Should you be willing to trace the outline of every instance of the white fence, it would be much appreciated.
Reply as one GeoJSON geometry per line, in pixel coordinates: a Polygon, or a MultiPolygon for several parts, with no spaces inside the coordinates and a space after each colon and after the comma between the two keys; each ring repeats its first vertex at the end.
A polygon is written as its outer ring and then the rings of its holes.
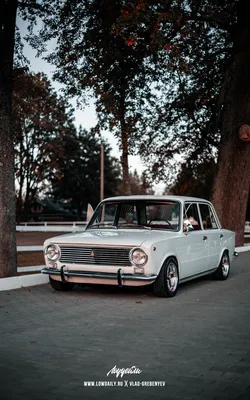
{"type": "Polygon", "coordinates": [[[87,222],[85,221],[47,221],[43,222],[39,221],[41,222],[21,222],[19,226],[39,226],[47,226],[54,225],[52,226],[63,225],[71,225],[75,226],[82,225],[86,225],[87,222]]]}
{"type": "Polygon", "coordinates": [[[63,222],[54,222],[50,221],[52,222],[26,222],[16,226],[16,231],[31,232],[68,232],[79,231],[84,230],[87,224],[86,222],[81,221],[67,222],[69,221],[63,222]]]}
{"type": "Polygon", "coordinates": [[[245,226],[245,233],[250,233],[250,221],[246,221],[245,226]]]}

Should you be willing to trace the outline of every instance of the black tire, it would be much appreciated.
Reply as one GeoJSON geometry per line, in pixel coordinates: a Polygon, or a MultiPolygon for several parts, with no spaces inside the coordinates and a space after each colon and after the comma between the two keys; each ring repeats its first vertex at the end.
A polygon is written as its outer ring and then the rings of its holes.
{"type": "Polygon", "coordinates": [[[224,251],[223,256],[222,254],[221,260],[219,266],[213,275],[215,279],[221,280],[225,280],[228,278],[230,271],[230,261],[229,256],[227,251],[224,251]]]}
{"type": "Polygon", "coordinates": [[[176,294],[178,289],[179,283],[179,278],[178,265],[176,259],[173,257],[169,257],[164,263],[158,276],[156,280],[153,284],[153,290],[155,295],[159,297],[174,297],[176,294]]]}
{"type": "Polygon", "coordinates": [[[53,289],[59,291],[68,291],[72,290],[75,285],[74,283],[58,281],[55,280],[50,277],[49,276],[50,283],[53,289]]]}

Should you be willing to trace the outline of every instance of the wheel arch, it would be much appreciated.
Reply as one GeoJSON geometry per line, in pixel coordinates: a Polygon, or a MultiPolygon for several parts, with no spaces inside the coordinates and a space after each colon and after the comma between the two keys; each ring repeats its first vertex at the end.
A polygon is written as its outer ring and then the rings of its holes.
{"type": "Polygon", "coordinates": [[[169,255],[165,256],[165,258],[162,263],[158,273],[159,274],[161,270],[167,261],[168,259],[173,258],[174,258],[177,264],[178,274],[180,274],[180,270],[179,265],[180,265],[178,259],[178,257],[174,254],[167,254],[169,255]]]}
{"type": "Polygon", "coordinates": [[[229,257],[229,258],[231,262],[230,252],[228,248],[227,247],[223,247],[221,251],[219,257],[218,264],[218,266],[220,262],[224,253],[225,251],[229,257]]]}
{"type": "Polygon", "coordinates": [[[154,283],[153,284],[153,289],[155,294],[159,297],[173,297],[177,293],[179,284],[179,267],[178,260],[176,256],[172,254],[168,254],[165,258],[163,262],[159,271],[159,273],[154,283]],[[174,261],[176,269],[177,269],[177,276],[175,272],[174,275],[167,275],[168,267],[171,263],[167,264],[168,260],[172,260],[171,259],[174,261]],[[172,280],[173,278],[174,282],[172,280]]]}

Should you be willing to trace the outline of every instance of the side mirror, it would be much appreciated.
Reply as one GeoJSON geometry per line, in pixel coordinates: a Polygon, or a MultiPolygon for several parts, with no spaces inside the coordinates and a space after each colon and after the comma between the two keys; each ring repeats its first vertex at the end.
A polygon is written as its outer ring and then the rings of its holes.
{"type": "Polygon", "coordinates": [[[193,226],[192,225],[188,219],[185,219],[183,222],[183,228],[184,232],[189,232],[194,230],[193,226]]]}

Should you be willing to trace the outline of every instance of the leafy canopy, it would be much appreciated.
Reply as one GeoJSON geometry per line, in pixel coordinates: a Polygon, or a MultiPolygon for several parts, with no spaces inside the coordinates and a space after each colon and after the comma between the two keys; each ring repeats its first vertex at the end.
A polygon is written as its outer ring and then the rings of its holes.
{"type": "MultiPolygon", "coordinates": [[[[91,131],[89,132],[80,127],[76,134],[72,136],[62,135],[59,145],[64,156],[58,159],[58,166],[57,173],[51,179],[52,189],[53,195],[60,198],[71,202],[73,206],[77,209],[79,218],[83,210],[87,208],[88,203],[95,207],[100,202],[100,155],[101,145],[100,138],[95,135],[91,131]]],[[[120,182],[120,170],[117,163],[117,160],[110,155],[111,148],[106,142],[104,148],[104,188],[105,198],[114,195],[120,182]]]]}

